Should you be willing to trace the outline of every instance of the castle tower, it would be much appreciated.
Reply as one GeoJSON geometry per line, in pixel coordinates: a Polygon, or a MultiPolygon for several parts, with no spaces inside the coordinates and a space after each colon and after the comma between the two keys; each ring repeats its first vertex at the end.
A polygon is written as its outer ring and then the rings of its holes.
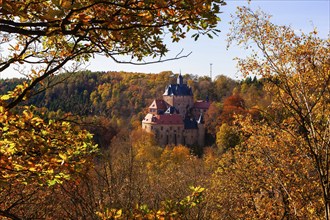
{"type": "Polygon", "coordinates": [[[206,129],[205,129],[203,113],[207,111],[210,105],[209,101],[198,100],[194,103],[192,90],[184,81],[180,72],[175,83],[167,86],[163,95],[163,100],[159,99],[155,99],[148,108],[148,112],[142,121],[142,127],[146,132],[153,133],[158,142],[162,147],[171,144],[177,145],[181,144],[195,148],[196,152],[200,152],[205,143],[205,137],[206,129]]]}
{"type": "Polygon", "coordinates": [[[176,84],[171,84],[166,88],[164,93],[163,96],[164,101],[166,101],[169,105],[173,106],[178,110],[180,115],[184,117],[188,110],[189,112],[190,108],[192,108],[194,104],[192,90],[187,84],[183,82],[183,77],[180,72],[178,76],[176,84]]]}

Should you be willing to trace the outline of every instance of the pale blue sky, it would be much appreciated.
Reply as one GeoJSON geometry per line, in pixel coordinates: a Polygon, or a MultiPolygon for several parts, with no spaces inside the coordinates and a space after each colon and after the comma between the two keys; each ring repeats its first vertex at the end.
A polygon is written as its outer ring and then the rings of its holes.
{"type": "MultiPolygon", "coordinates": [[[[237,6],[247,5],[247,1],[234,1],[228,0],[227,5],[222,8],[223,13],[219,16],[222,20],[219,24],[219,28],[222,32],[213,40],[206,37],[202,37],[196,42],[190,38],[184,40],[178,43],[172,44],[168,44],[171,52],[167,57],[169,58],[184,49],[186,53],[193,52],[188,58],[163,63],[138,66],[123,64],[117,64],[110,60],[103,58],[98,58],[92,61],[88,69],[93,70],[107,71],[108,70],[133,72],[156,73],[168,70],[177,73],[181,70],[184,75],[186,73],[200,75],[209,75],[210,71],[210,63],[212,63],[212,73],[213,79],[216,75],[223,74],[233,78],[241,77],[237,72],[236,63],[232,58],[246,54],[241,48],[236,48],[232,47],[226,50],[227,43],[226,36],[229,31],[230,14],[234,14],[237,6]]],[[[299,31],[308,32],[312,31],[314,27],[318,28],[320,36],[325,38],[329,36],[330,30],[330,0],[276,0],[272,1],[268,0],[252,0],[250,6],[255,9],[260,8],[267,13],[273,15],[272,21],[277,24],[282,25],[291,25],[295,30],[299,31]]]]}
{"type": "MultiPolygon", "coordinates": [[[[234,14],[237,6],[247,5],[247,1],[243,1],[228,0],[226,6],[222,7],[223,13],[219,15],[222,20],[219,24],[218,27],[222,32],[212,40],[206,37],[202,37],[196,42],[189,37],[178,43],[169,43],[170,52],[166,58],[170,58],[174,56],[184,48],[184,53],[193,52],[188,58],[162,63],[139,66],[126,64],[118,64],[111,60],[98,56],[90,62],[86,69],[93,71],[122,71],[131,72],[158,73],[162,71],[172,71],[177,74],[180,70],[183,73],[195,74],[201,76],[205,75],[209,76],[210,70],[210,63],[212,63],[212,73],[213,79],[216,75],[223,74],[233,78],[240,78],[240,74],[237,73],[236,64],[233,58],[238,56],[240,57],[247,53],[242,48],[232,47],[226,50],[226,36],[229,30],[230,14],[234,14]]],[[[250,6],[254,9],[260,8],[267,13],[273,15],[272,21],[277,24],[282,25],[291,25],[296,31],[310,32],[315,26],[319,31],[319,36],[324,38],[329,37],[330,29],[330,0],[252,0],[250,6]]],[[[2,78],[14,77],[12,70],[0,74],[2,78]]]]}

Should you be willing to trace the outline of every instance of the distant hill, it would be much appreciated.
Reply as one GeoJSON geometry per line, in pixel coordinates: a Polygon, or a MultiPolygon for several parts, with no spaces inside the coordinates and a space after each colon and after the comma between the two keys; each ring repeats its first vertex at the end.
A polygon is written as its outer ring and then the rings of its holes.
{"type": "MultiPolygon", "coordinates": [[[[96,72],[84,71],[84,72],[60,74],[52,79],[55,85],[36,95],[29,99],[28,104],[46,108],[51,111],[56,111],[60,110],[64,112],[82,116],[99,115],[110,118],[114,116],[126,118],[140,113],[155,98],[159,98],[163,93],[166,86],[176,80],[176,76],[170,71],[165,71],[158,74],[133,73],[121,72],[96,72]]],[[[211,100],[220,101],[215,92],[216,83],[213,85],[208,77],[200,77],[186,74],[184,78],[192,88],[196,99],[205,99],[207,95],[211,100]]],[[[5,80],[0,80],[0,94],[3,94],[12,89],[18,84],[23,82],[23,79],[9,79],[5,80]]],[[[232,91],[226,91],[230,95],[232,91]]]]}
{"type": "MultiPolygon", "coordinates": [[[[176,81],[177,75],[170,71],[166,71],[156,74],[135,73],[121,72],[99,72],[81,71],[83,72],[61,74],[53,77],[44,85],[48,84],[52,86],[29,98],[27,102],[22,104],[33,105],[39,108],[43,108],[42,112],[51,118],[56,117],[61,119],[67,115],[74,116],[73,120],[77,120],[84,125],[89,130],[94,133],[98,143],[108,143],[109,139],[123,128],[130,126],[140,126],[142,120],[146,113],[146,109],[153,100],[162,98],[166,86],[176,81]],[[107,137],[107,133],[112,134],[107,137]],[[102,140],[106,137],[107,140],[102,140]]],[[[240,93],[245,100],[247,106],[253,106],[258,100],[259,94],[262,90],[257,79],[248,78],[244,81],[239,82],[222,75],[218,76],[213,82],[209,77],[185,74],[182,79],[192,88],[195,100],[206,99],[218,104],[212,106],[211,119],[209,116],[209,124],[208,129],[214,137],[220,122],[215,124],[211,122],[222,113],[221,107],[223,100],[235,93],[240,93]],[[216,105],[218,110],[213,109],[216,105]]],[[[8,79],[6,80],[0,80],[0,94],[5,94],[8,90],[12,90],[17,85],[23,82],[23,79],[8,79]]]]}

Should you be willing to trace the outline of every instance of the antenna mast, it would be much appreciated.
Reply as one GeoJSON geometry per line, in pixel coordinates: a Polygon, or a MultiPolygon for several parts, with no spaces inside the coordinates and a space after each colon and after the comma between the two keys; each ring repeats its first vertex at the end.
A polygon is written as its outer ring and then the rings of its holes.
{"type": "Polygon", "coordinates": [[[214,64],[210,63],[210,77],[212,81],[212,65],[214,64]]]}

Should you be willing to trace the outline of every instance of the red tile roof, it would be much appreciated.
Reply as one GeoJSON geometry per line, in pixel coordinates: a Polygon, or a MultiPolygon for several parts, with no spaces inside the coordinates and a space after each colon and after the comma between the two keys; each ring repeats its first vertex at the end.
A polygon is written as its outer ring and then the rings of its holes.
{"type": "Polygon", "coordinates": [[[178,114],[174,114],[170,115],[171,114],[157,115],[153,115],[149,113],[148,113],[144,119],[143,122],[145,123],[156,124],[173,125],[183,125],[183,121],[182,117],[178,114]]]}
{"type": "Polygon", "coordinates": [[[198,101],[194,103],[194,108],[201,109],[208,109],[210,105],[210,102],[199,100],[198,101]]]}
{"type": "Polygon", "coordinates": [[[182,116],[181,116],[178,114],[173,114],[171,115],[166,114],[162,115],[158,115],[156,116],[158,120],[157,119],[157,124],[174,124],[178,125],[182,124],[183,126],[183,121],[182,116]]]}
{"type": "Polygon", "coordinates": [[[168,104],[163,100],[157,100],[155,99],[149,107],[150,108],[154,109],[163,110],[165,111],[167,108],[168,104]]]}

